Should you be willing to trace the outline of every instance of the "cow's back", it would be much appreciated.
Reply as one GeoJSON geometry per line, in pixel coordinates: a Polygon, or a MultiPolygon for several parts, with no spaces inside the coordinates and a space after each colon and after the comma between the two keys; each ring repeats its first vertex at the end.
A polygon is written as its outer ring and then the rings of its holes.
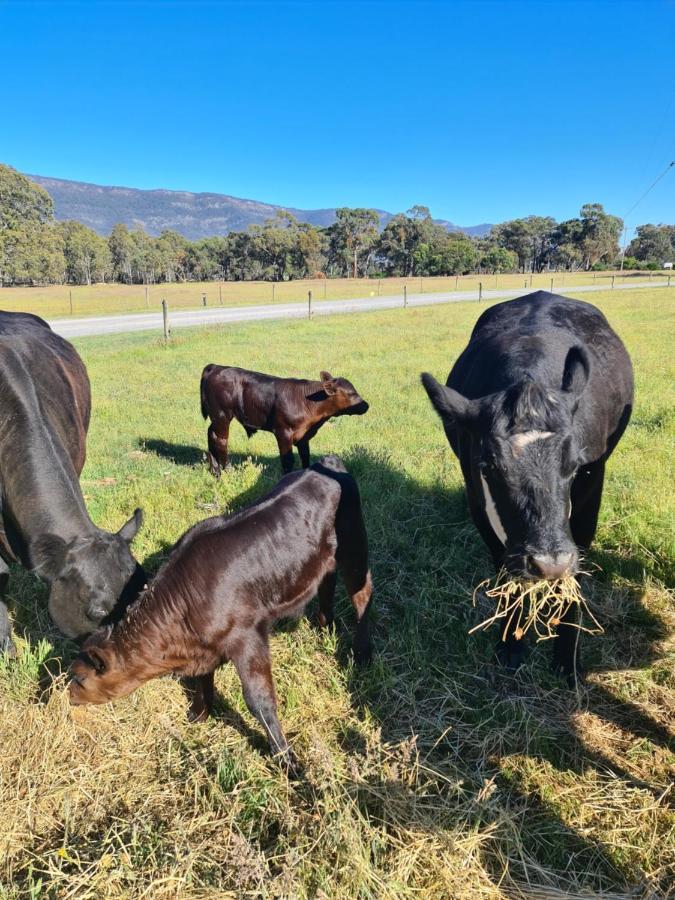
{"type": "MultiPolygon", "coordinates": [[[[14,452],[22,452],[22,439],[44,431],[54,452],[66,452],[75,471],[78,476],[84,466],[86,451],[86,438],[91,408],[90,384],[84,364],[71,344],[53,332],[43,320],[34,315],[0,311],[0,415],[13,423],[10,440],[3,441],[0,435],[0,454],[3,458],[14,452]]],[[[0,459],[5,464],[12,460],[0,459]]]]}
{"type": "Polygon", "coordinates": [[[469,343],[454,365],[447,381],[448,386],[473,399],[502,391],[526,377],[532,378],[544,388],[560,389],[567,355],[571,347],[582,347],[590,361],[589,382],[581,397],[577,417],[583,441],[593,446],[598,453],[610,453],[628,423],[633,401],[633,377],[631,361],[623,344],[601,311],[591,304],[542,291],[495,305],[480,316],[473,329],[469,343]]]}

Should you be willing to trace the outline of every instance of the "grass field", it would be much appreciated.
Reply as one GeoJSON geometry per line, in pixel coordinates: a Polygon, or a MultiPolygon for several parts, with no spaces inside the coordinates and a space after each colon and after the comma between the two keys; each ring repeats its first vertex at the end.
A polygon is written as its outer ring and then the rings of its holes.
{"type": "MultiPolygon", "coordinates": [[[[0,663],[0,880],[2,897],[322,897],[327,898],[666,897],[675,883],[674,747],[675,703],[672,458],[674,390],[672,345],[674,290],[594,295],[633,354],[638,395],[632,424],[610,463],[598,536],[590,561],[599,567],[587,594],[606,634],[582,642],[588,681],[571,692],[548,671],[549,646],[537,646],[515,679],[489,661],[496,634],[466,634],[483,615],[471,605],[472,588],[491,572],[486,552],[467,517],[459,469],[417,378],[423,368],[445,378],[480,310],[467,304],[182,332],[168,347],[147,334],[78,340],[91,376],[94,408],[83,487],[94,521],[115,530],[139,504],[147,520],[135,542],[135,554],[154,571],[180,533],[202,517],[236,509],[269,489],[280,475],[275,440],[265,433],[247,441],[241,427],[232,427],[233,468],[215,483],[200,460],[206,438],[197,400],[200,369],[211,360],[291,375],[316,376],[321,368],[350,377],[372,408],[365,417],[340,419],[324,427],[312,444],[313,456],[336,451],[359,480],[370,538],[375,589],[374,662],[364,674],[351,668],[348,633],[327,637],[305,620],[276,632],[271,646],[282,724],[305,768],[305,780],[290,783],[265,752],[265,740],[244,706],[237,677],[230,666],[217,673],[218,713],[207,725],[188,725],[180,685],[168,679],[152,682],[116,705],[70,712],[59,675],[75,650],[52,629],[44,607],[45,591],[32,576],[15,569],[10,584],[20,654],[16,663],[0,663]]],[[[346,629],[352,620],[343,591],[338,608],[346,629]]]]}
{"type": "Polygon", "coordinates": [[[301,280],[277,283],[265,282],[229,282],[179,283],[152,285],[147,288],[141,285],[99,284],[88,286],[64,286],[0,288],[0,309],[31,312],[47,317],[82,316],[158,310],[164,297],[172,309],[198,308],[205,293],[208,306],[233,306],[306,301],[310,289],[314,300],[331,299],[350,299],[362,296],[403,294],[404,284],[410,293],[462,290],[478,291],[479,282],[485,289],[551,288],[558,289],[583,284],[610,285],[614,274],[616,284],[635,282],[643,284],[664,279],[664,273],[630,272],[592,272],[527,274],[476,275],[436,278],[341,279],[301,280]]]}

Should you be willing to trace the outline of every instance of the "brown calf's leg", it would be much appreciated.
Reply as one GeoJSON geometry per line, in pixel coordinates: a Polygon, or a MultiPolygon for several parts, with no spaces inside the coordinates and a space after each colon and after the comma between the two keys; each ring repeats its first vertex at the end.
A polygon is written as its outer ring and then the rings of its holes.
{"type": "Polygon", "coordinates": [[[181,679],[185,692],[190,702],[187,715],[190,722],[203,722],[208,718],[212,710],[214,697],[214,671],[198,677],[185,677],[181,679]]]}
{"type": "Polygon", "coordinates": [[[228,441],[229,435],[230,419],[220,419],[217,424],[212,423],[209,427],[207,434],[209,451],[207,458],[209,465],[210,472],[214,477],[219,478],[221,474],[221,467],[224,468],[228,466],[228,441]]]}
{"type": "Polygon", "coordinates": [[[296,445],[297,447],[302,467],[306,469],[310,466],[310,456],[309,441],[304,439],[298,441],[296,445]]]}
{"type": "Polygon", "coordinates": [[[250,712],[263,727],[267,735],[273,755],[278,756],[286,769],[293,773],[297,771],[295,758],[281,729],[277,714],[277,704],[272,677],[267,633],[261,629],[251,629],[241,642],[241,649],[231,652],[230,657],[240,677],[245,701],[250,712]]]}
{"type": "Polygon", "coordinates": [[[372,647],[369,630],[369,615],[372,593],[372,579],[369,569],[360,590],[353,592],[348,588],[357,619],[354,633],[353,648],[355,662],[359,665],[365,665],[371,662],[372,654],[372,647]]]}
{"type": "Polygon", "coordinates": [[[319,609],[318,614],[318,622],[321,627],[327,627],[332,629],[334,624],[334,599],[337,576],[336,570],[327,574],[319,585],[318,592],[319,609]]]}
{"type": "Polygon", "coordinates": [[[276,433],[276,437],[278,445],[283,473],[285,474],[293,470],[293,453],[292,436],[290,432],[286,431],[281,431],[276,433]]]}

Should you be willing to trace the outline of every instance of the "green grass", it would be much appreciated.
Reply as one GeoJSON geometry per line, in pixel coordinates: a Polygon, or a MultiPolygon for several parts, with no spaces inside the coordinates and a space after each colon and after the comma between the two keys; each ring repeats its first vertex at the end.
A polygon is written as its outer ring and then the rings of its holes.
{"type": "MultiPolygon", "coordinates": [[[[206,437],[197,397],[201,367],[211,361],[312,378],[323,368],[350,378],[372,407],[365,417],[334,420],[312,442],[312,455],[339,453],[360,483],[371,545],[375,595],[375,658],[369,671],[355,672],[348,658],[349,637],[321,634],[306,621],[277,631],[271,642],[282,724],[306,769],[306,780],[291,784],[277,768],[243,703],[236,673],[228,666],[217,674],[218,715],[204,726],[187,725],[182,691],[172,679],[153,682],[113,706],[70,711],[59,675],[74,651],[51,627],[44,606],[45,591],[29,574],[13,570],[10,590],[20,651],[18,663],[0,665],[0,881],[8,898],[35,896],[445,898],[449,897],[666,896],[675,875],[675,819],[672,808],[674,710],[672,437],[674,388],[671,340],[675,291],[643,290],[593,296],[629,347],[638,377],[634,420],[610,462],[593,562],[599,566],[588,596],[607,632],[582,644],[589,680],[575,692],[567,690],[548,670],[549,647],[535,647],[518,678],[509,678],[489,661],[495,633],[467,635],[482,613],[471,606],[471,589],[491,572],[486,552],[467,516],[459,469],[418,380],[423,368],[445,378],[482,307],[470,304],[184,331],[167,346],[149,334],[83,339],[76,343],[91,375],[94,408],[83,487],[92,518],[105,528],[118,528],[137,504],[147,513],[134,552],[154,570],[183,530],[208,515],[236,509],[270,489],[280,475],[275,440],[260,432],[249,441],[236,424],[230,433],[234,467],[215,483],[200,460],[206,437]]],[[[339,617],[348,628],[352,617],[342,592],[339,617]]]]}
{"type": "Polygon", "coordinates": [[[613,273],[617,284],[632,283],[646,284],[664,279],[662,272],[636,272],[614,273],[608,272],[545,273],[532,275],[511,274],[416,278],[299,280],[278,283],[264,282],[197,282],[150,285],[147,289],[141,285],[99,284],[88,286],[0,287],[0,308],[15,311],[25,311],[52,318],[58,317],[98,315],[132,312],[158,311],[164,297],[172,310],[201,307],[204,293],[208,306],[234,306],[307,301],[308,291],[312,290],[313,300],[348,299],[372,295],[403,294],[404,285],[410,293],[462,290],[478,291],[479,282],[484,290],[532,288],[550,289],[552,281],[555,290],[582,284],[610,285],[613,273]]]}

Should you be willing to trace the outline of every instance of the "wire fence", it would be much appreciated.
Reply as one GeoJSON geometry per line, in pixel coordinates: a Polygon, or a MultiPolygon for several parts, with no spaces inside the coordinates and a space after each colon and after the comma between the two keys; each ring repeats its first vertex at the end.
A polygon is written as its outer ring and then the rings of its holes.
{"type": "Polygon", "coordinates": [[[276,304],[306,301],[310,290],[314,301],[349,299],[380,296],[407,295],[461,291],[533,289],[555,290],[570,289],[577,285],[595,284],[610,287],[616,284],[643,284],[670,278],[671,272],[604,271],[600,272],[564,272],[481,274],[439,277],[309,279],[281,282],[256,281],[236,282],[191,282],[142,285],[98,284],[88,286],[0,287],[0,308],[11,311],[25,311],[48,317],[88,316],[150,311],[157,312],[163,299],[167,299],[173,309],[195,309],[201,307],[227,307],[276,304]]]}

